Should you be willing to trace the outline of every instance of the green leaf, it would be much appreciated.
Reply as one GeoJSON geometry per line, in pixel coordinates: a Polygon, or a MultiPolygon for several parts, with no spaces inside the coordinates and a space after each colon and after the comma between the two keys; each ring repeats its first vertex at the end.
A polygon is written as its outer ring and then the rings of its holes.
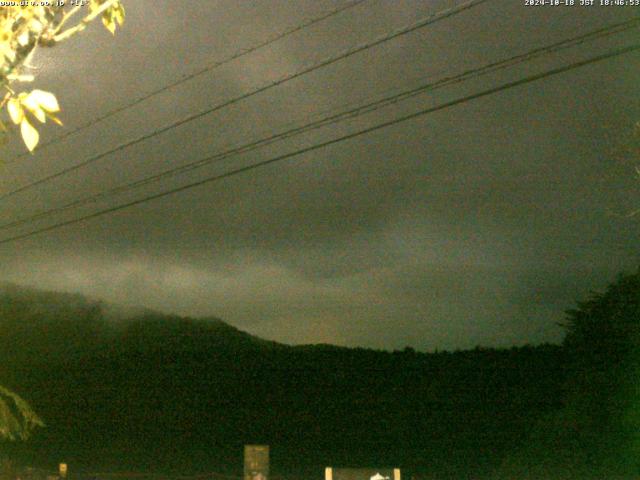
{"type": "Polygon", "coordinates": [[[28,149],[32,152],[38,144],[39,140],[39,134],[37,130],[30,124],[27,118],[24,118],[21,123],[21,134],[24,142],[28,149]]]}
{"type": "Polygon", "coordinates": [[[52,114],[48,112],[46,112],[47,116],[55,123],[60,126],[63,126],[63,123],[59,118],[52,114]]]}
{"type": "Polygon", "coordinates": [[[24,114],[20,100],[13,98],[8,101],[7,108],[12,121],[17,125],[17,124],[21,123],[24,117],[24,114]]]}
{"type": "Polygon", "coordinates": [[[110,31],[112,35],[115,35],[116,25],[116,24],[113,17],[109,11],[108,11],[103,14],[102,18],[102,22],[105,27],[110,31]]]}
{"type": "Polygon", "coordinates": [[[120,26],[122,26],[124,22],[125,16],[125,11],[124,6],[120,3],[115,7],[114,8],[114,15],[115,19],[120,26]]]}
{"type": "Polygon", "coordinates": [[[32,113],[40,122],[44,123],[46,119],[45,113],[41,108],[36,97],[31,93],[22,99],[22,104],[26,107],[28,111],[32,113]]]}
{"type": "Polygon", "coordinates": [[[37,104],[41,108],[48,112],[56,112],[61,111],[57,100],[54,94],[44,91],[36,89],[29,94],[29,98],[33,98],[33,99],[37,104]]]}

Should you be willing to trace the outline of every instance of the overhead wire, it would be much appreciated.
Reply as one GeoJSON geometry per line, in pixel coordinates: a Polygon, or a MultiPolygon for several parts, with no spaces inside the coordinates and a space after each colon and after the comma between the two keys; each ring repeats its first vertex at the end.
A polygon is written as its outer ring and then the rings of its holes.
{"type": "Polygon", "coordinates": [[[583,34],[497,61],[492,62],[481,67],[467,70],[459,74],[445,77],[434,82],[429,82],[402,92],[335,114],[311,122],[222,152],[211,156],[157,173],[136,181],[127,183],[99,193],[80,198],[59,206],[8,222],[0,225],[0,231],[18,226],[74,208],[96,202],[102,199],[112,197],[176,175],[185,173],[234,156],[246,153],[284,139],[365,114],[433,90],[465,81],[522,63],[530,61],[543,55],[547,55],[591,41],[636,28],[640,25],[640,16],[627,21],[620,22],[583,34]]]}
{"type": "MultiPolygon", "coordinates": [[[[162,86],[145,94],[130,102],[109,111],[87,122],[56,137],[50,141],[41,143],[39,150],[60,142],[68,137],[87,129],[109,118],[132,108],[150,99],[198,77],[215,70],[218,68],[275,43],[285,38],[361,4],[370,0],[356,0],[324,13],[316,17],[306,20],[302,23],[271,36],[259,43],[250,47],[241,49],[222,59],[207,65],[168,84],[162,86]]],[[[12,161],[29,156],[29,153],[24,153],[15,157],[12,161]]]]}
{"type": "Polygon", "coordinates": [[[277,80],[223,102],[198,113],[192,114],[180,120],[128,141],[79,163],[17,188],[0,195],[0,201],[85,167],[107,156],[145,141],[210,114],[264,92],[290,81],[350,57],[354,55],[420,29],[478,6],[491,0],[469,0],[461,4],[438,11],[408,26],[403,27],[390,33],[386,34],[366,43],[352,47],[338,54],[289,74],[277,80]]]}
{"type": "Polygon", "coordinates": [[[579,61],[516,80],[504,83],[494,87],[409,114],[338,137],[246,166],[208,177],[177,187],[78,217],[60,222],[28,232],[1,239],[0,244],[3,244],[32,237],[36,235],[105,215],[207,184],[221,180],[270,165],[355,138],[432,113],[519,86],[563,73],[588,65],[636,51],[640,48],[640,44],[633,44],[628,46],[617,49],[579,61]]]}

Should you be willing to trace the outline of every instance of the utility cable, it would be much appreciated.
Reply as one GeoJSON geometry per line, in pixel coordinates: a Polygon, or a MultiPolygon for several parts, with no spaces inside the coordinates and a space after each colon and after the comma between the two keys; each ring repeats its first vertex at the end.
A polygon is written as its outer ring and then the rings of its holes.
{"type": "Polygon", "coordinates": [[[629,46],[618,49],[596,56],[537,74],[513,81],[432,107],[425,109],[345,135],[256,163],[223,173],[201,179],[197,181],[135,200],[94,212],[83,216],[53,224],[39,229],[0,240],[0,244],[4,244],[18,240],[25,239],[46,232],[108,214],[207,184],[222,180],[230,177],[273,164],[358,137],[441,110],[522,85],[563,73],[578,68],[601,61],[623,55],[640,49],[640,44],[634,44],[629,46]]]}
{"type": "Polygon", "coordinates": [[[136,181],[121,185],[105,191],[80,198],[56,207],[8,222],[0,225],[0,230],[4,230],[28,223],[73,208],[85,205],[156,182],[203,167],[212,163],[224,160],[230,157],[246,153],[284,139],[365,114],[421,94],[484,75],[568,48],[625,31],[640,25],[640,17],[621,22],[558,42],[476,68],[465,71],[460,74],[443,78],[382,99],[287,130],[253,142],[229,149],[218,154],[157,173],[136,181]]]}
{"type": "Polygon", "coordinates": [[[140,136],[133,140],[126,142],[72,166],[0,195],[0,201],[85,167],[105,157],[150,139],[171,130],[246,99],[322,68],[389,41],[468,10],[490,0],[471,0],[464,3],[440,11],[430,15],[411,25],[392,32],[367,43],[353,47],[339,54],[287,75],[280,79],[231,99],[195,114],[190,115],[176,122],[160,128],[150,133],[140,136]]]}
{"type": "MultiPolygon", "coordinates": [[[[170,83],[148,93],[128,103],[107,112],[47,142],[40,145],[39,149],[45,148],[51,145],[59,143],[66,138],[91,127],[113,116],[130,109],[156,96],[238,59],[255,52],[276,42],[298,32],[323,21],[363,3],[369,0],[357,0],[325,13],[317,17],[307,20],[300,24],[276,34],[253,46],[243,49],[238,50],[234,53],[220,60],[205,66],[170,83]]],[[[23,158],[30,155],[30,153],[24,153],[15,157],[13,161],[23,158]]]]}

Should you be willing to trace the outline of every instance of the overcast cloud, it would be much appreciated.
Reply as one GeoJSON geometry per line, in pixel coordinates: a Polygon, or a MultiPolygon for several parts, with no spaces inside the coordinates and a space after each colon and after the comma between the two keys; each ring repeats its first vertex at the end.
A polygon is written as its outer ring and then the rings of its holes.
{"type": "MultiPolygon", "coordinates": [[[[80,292],[109,301],[189,315],[214,316],[262,337],[290,343],[330,343],[388,348],[450,349],[487,345],[500,346],[561,340],[563,311],[594,289],[600,290],[620,272],[638,269],[640,217],[626,218],[610,214],[640,207],[640,181],[634,177],[634,159],[618,155],[640,115],[637,52],[467,103],[270,166],[79,224],[0,246],[0,279],[51,289],[80,292]]],[[[86,168],[2,201],[1,223],[176,166],[340,109],[560,40],[639,14],[633,7],[525,7],[521,0],[494,0],[459,15],[347,59],[106,158],[86,168]]],[[[65,129],[71,129],[178,78],[344,3],[318,0],[216,1],[128,0],[126,27],[113,38],[97,24],[82,36],[37,58],[40,87],[56,92],[64,108],[65,129]]],[[[30,156],[6,163],[0,176],[0,192],[5,192],[229,98],[458,2],[372,0],[197,78],[30,156]]],[[[637,41],[637,29],[472,81],[440,90],[339,125],[329,127],[105,201],[0,234],[8,236],[283,153],[489,87],[637,41]]],[[[17,140],[9,146],[9,160],[23,148],[17,140]]],[[[46,130],[45,140],[63,132],[58,127],[46,130]]]]}

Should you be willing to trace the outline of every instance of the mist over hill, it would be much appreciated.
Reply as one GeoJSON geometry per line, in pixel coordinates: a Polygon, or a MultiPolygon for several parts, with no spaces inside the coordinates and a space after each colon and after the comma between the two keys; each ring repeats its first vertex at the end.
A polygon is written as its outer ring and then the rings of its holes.
{"type": "Polygon", "coordinates": [[[362,466],[377,465],[395,466],[432,478],[482,478],[497,470],[513,453],[526,447],[528,435],[542,421],[565,409],[566,349],[553,345],[530,346],[499,350],[483,348],[454,352],[422,353],[409,349],[391,352],[323,345],[289,346],[259,339],[214,318],[197,319],[166,315],[143,309],[120,309],[77,295],[47,292],[7,285],[0,287],[0,382],[28,400],[46,423],[26,444],[5,445],[6,450],[24,463],[43,466],[65,461],[78,471],[127,470],[188,473],[214,471],[241,474],[243,443],[265,443],[271,446],[272,473],[321,476],[324,465],[362,466]]]}

